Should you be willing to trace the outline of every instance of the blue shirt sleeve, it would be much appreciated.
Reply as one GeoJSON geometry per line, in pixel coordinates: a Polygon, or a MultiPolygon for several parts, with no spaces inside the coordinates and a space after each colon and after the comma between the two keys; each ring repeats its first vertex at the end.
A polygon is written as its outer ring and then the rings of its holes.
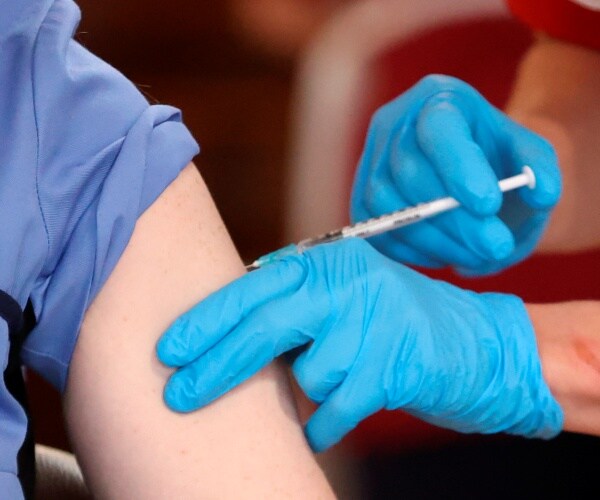
{"type": "Polygon", "coordinates": [[[3,178],[11,178],[22,191],[20,196],[13,194],[11,236],[15,238],[11,256],[18,270],[2,288],[23,304],[31,298],[38,323],[21,349],[24,362],[60,389],[64,388],[69,364],[84,313],[112,271],[130,239],[137,219],[198,152],[198,146],[182,122],[179,110],[168,106],[151,106],[133,84],[115,69],[89,52],[72,38],[81,17],[79,10],[72,0],[0,0],[0,32],[7,35],[0,45],[3,64],[8,60],[10,70],[0,70],[0,110],[12,119],[1,124],[7,161],[0,164],[3,178]],[[16,213],[22,213],[25,218],[15,221],[16,213]]]}
{"type": "Polygon", "coordinates": [[[12,500],[19,500],[23,499],[23,494],[17,475],[13,473],[4,472],[0,471],[0,489],[6,497],[12,500]]]}
{"type": "MultiPolygon", "coordinates": [[[[0,366],[5,377],[9,358],[15,355],[62,391],[65,384],[69,364],[84,313],[110,274],[129,241],[137,219],[198,152],[198,146],[182,122],[180,111],[168,106],[150,106],[134,85],[116,70],[86,50],[72,38],[81,15],[73,0],[0,0],[0,226],[2,233],[0,248],[0,289],[23,309],[30,300],[38,322],[20,350],[4,320],[0,318],[0,366]]],[[[1,377],[0,386],[0,498],[22,498],[17,457],[27,431],[27,414],[1,377]]]]}

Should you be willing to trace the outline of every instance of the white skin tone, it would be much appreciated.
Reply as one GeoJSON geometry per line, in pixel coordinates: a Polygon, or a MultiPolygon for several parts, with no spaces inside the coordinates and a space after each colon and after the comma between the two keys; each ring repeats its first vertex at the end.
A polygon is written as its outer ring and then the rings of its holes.
{"type": "Polygon", "coordinates": [[[269,54],[281,57],[288,57],[296,55],[297,51],[309,41],[316,31],[329,17],[337,8],[349,2],[347,0],[229,0],[228,6],[232,16],[232,22],[236,27],[236,32],[247,38],[255,45],[269,54]]]}
{"type": "Polygon", "coordinates": [[[284,370],[274,364],[221,400],[200,411],[184,415],[171,412],[162,402],[162,390],[171,371],[159,363],[155,355],[155,342],[170,323],[199,299],[242,274],[244,268],[213,204],[210,196],[195,167],[190,165],[140,218],[130,242],[113,273],[87,312],[71,365],[64,404],[69,434],[91,491],[99,499],[244,498],[335,498],[305,441],[284,370]]]}

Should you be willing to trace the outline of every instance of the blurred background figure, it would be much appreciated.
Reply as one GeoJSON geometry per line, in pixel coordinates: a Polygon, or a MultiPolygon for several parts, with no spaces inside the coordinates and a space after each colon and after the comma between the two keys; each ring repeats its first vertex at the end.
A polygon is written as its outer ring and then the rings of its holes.
{"type": "Polygon", "coordinates": [[[339,8],[354,0],[229,0],[229,11],[236,36],[258,50],[269,56],[282,59],[294,59],[312,39],[322,25],[326,23],[339,8]]]}
{"type": "MultiPolygon", "coordinates": [[[[447,73],[469,82],[497,107],[505,105],[520,58],[532,42],[532,34],[509,15],[502,0],[435,0],[419,3],[402,0],[234,0],[207,2],[180,0],[165,2],[77,0],[84,14],[78,39],[100,57],[115,65],[154,101],[167,102],[183,110],[185,122],[203,148],[196,161],[243,259],[249,262],[260,255],[295,240],[347,223],[350,185],[372,111],[430,73],[447,73]]],[[[434,427],[409,417],[380,413],[362,423],[334,453],[321,457],[342,498],[440,498],[445,497],[478,498],[504,494],[574,491],[596,462],[574,460],[575,453],[600,456],[597,439],[567,435],[547,444],[500,436],[467,436],[434,427]],[[366,484],[364,490],[348,478],[348,471],[366,484]],[[332,466],[343,458],[341,471],[332,466]]],[[[495,290],[514,293],[529,301],[543,302],[582,298],[600,298],[598,254],[591,253],[566,257],[537,257],[492,279],[462,280],[446,271],[425,272],[477,291],[495,290]]],[[[29,378],[37,442],[70,450],[64,433],[58,395],[33,374],[29,378]],[[35,414],[57,416],[35,422],[35,414]]]]}

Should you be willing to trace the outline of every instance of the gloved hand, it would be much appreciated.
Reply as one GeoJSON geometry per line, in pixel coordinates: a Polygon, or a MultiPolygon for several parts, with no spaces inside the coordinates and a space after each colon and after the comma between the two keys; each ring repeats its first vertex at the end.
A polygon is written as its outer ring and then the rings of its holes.
{"type": "Polygon", "coordinates": [[[547,141],[513,121],[489,103],[469,85],[452,77],[434,75],[425,78],[399,97],[376,112],[369,130],[363,154],[355,178],[351,203],[351,216],[354,221],[360,221],[408,206],[446,196],[454,196],[464,207],[395,231],[376,236],[369,240],[380,251],[393,259],[415,265],[430,267],[454,266],[461,274],[480,275],[493,273],[524,259],[532,253],[544,230],[551,210],[558,200],[561,192],[560,174],[553,149],[547,141]],[[524,188],[504,195],[504,204],[497,183],[500,179],[520,173],[524,165],[531,166],[536,178],[535,189],[524,188]]]}
{"type": "Polygon", "coordinates": [[[550,438],[562,428],[562,412],[542,377],[535,336],[522,301],[511,295],[474,293],[428,277],[383,256],[362,240],[353,239],[318,247],[252,272],[213,294],[175,322],[158,343],[157,350],[161,362],[178,368],[165,387],[164,399],[173,410],[185,412],[204,406],[253,375],[280,354],[302,345],[309,346],[293,363],[293,372],[301,388],[319,407],[306,424],[306,434],[314,450],[321,451],[336,443],[360,421],[381,409],[402,409],[430,423],[463,432],[493,433],[502,431],[523,436],[550,438]]]}

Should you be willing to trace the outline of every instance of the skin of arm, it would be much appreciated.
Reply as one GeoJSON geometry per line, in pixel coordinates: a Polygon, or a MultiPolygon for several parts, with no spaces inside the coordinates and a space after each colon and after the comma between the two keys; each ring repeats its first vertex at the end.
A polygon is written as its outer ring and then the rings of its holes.
{"type": "Polygon", "coordinates": [[[175,318],[212,291],[241,275],[244,268],[205,186],[194,165],[190,164],[147,211],[139,219],[129,244],[111,276],[87,312],[71,363],[64,403],[69,435],[88,484],[95,497],[103,499],[140,498],[149,499],[190,498],[334,498],[331,489],[305,441],[285,373],[279,365],[272,365],[235,391],[199,412],[179,414],[168,409],[162,401],[163,386],[171,372],[156,359],[155,344],[160,335],[175,318]]]}
{"type": "Polygon", "coordinates": [[[517,121],[548,139],[553,145],[558,156],[563,178],[563,195],[552,215],[551,222],[545,235],[538,248],[539,252],[571,252],[591,249],[600,245],[600,198],[597,194],[597,188],[600,184],[600,142],[597,137],[600,130],[600,52],[539,35],[521,63],[513,91],[506,111],[517,121]]]}
{"type": "Polygon", "coordinates": [[[600,436],[600,333],[600,301],[574,301],[554,304],[528,304],[527,309],[535,330],[544,378],[564,413],[564,430],[600,436]]]}

